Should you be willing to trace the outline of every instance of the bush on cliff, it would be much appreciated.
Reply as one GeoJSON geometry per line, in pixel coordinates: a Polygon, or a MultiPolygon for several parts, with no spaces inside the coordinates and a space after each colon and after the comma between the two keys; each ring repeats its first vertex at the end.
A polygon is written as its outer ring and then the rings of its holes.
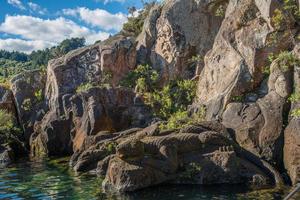
{"type": "Polygon", "coordinates": [[[171,117],[175,113],[181,113],[187,110],[188,105],[192,104],[194,98],[196,94],[196,82],[191,80],[175,80],[170,82],[161,89],[157,89],[152,92],[145,93],[145,99],[146,103],[152,107],[156,115],[157,116],[163,119],[167,119],[171,117]]]}
{"type": "Polygon", "coordinates": [[[143,9],[139,11],[134,7],[133,7],[128,8],[129,15],[128,20],[127,22],[123,24],[122,32],[126,35],[131,35],[136,37],[141,33],[143,28],[144,22],[149,13],[151,9],[156,3],[156,1],[154,0],[153,1],[147,2],[142,1],[143,5],[143,9]]]}
{"type": "Polygon", "coordinates": [[[124,87],[133,88],[135,88],[137,86],[139,91],[142,92],[146,92],[153,91],[158,85],[157,81],[158,81],[159,76],[158,72],[148,65],[138,65],[136,69],[130,72],[120,81],[120,85],[124,87]]]}

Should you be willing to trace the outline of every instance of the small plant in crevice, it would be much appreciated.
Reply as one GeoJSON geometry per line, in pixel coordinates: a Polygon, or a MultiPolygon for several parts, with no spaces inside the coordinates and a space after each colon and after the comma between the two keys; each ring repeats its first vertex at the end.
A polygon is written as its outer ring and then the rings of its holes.
{"type": "Polygon", "coordinates": [[[233,96],[231,99],[231,101],[236,102],[243,102],[245,98],[243,95],[236,95],[238,96],[233,96]]]}
{"type": "Polygon", "coordinates": [[[34,92],[35,99],[36,97],[37,103],[38,103],[42,102],[44,99],[44,97],[42,89],[38,90],[34,92]]]}
{"type": "Polygon", "coordinates": [[[83,83],[77,87],[76,92],[77,94],[88,90],[91,88],[95,87],[93,84],[88,82],[89,83],[83,83]]]}
{"type": "Polygon", "coordinates": [[[292,53],[294,52],[283,51],[277,55],[278,62],[280,66],[281,70],[283,70],[283,72],[285,72],[289,70],[294,67],[300,66],[300,60],[292,53]]]}
{"type": "Polygon", "coordinates": [[[22,105],[21,104],[22,109],[26,111],[30,111],[32,107],[33,106],[30,98],[26,98],[25,100],[24,98],[22,105]]]}
{"type": "Polygon", "coordinates": [[[288,99],[291,103],[294,103],[300,101],[300,93],[293,93],[293,95],[292,93],[288,99]]]}
{"type": "Polygon", "coordinates": [[[292,117],[299,118],[300,116],[300,108],[298,108],[293,110],[292,109],[291,115],[292,117]]]}

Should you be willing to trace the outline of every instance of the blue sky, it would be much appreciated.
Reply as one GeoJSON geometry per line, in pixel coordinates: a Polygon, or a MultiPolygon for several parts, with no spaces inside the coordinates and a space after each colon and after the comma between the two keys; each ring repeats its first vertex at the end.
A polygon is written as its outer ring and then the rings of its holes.
{"type": "Polygon", "coordinates": [[[4,49],[10,51],[16,50],[28,53],[34,50],[43,49],[55,45],[66,38],[77,37],[85,37],[88,44],[91,44],[98,40],[103,40],[111,34],[117,33],[121,28],[123,23],[126,22],[128,13],[127,8],[131,6],[135,6],[140,9],[142,5],[140,0],[0,0],[0,49],[4,49]]]}

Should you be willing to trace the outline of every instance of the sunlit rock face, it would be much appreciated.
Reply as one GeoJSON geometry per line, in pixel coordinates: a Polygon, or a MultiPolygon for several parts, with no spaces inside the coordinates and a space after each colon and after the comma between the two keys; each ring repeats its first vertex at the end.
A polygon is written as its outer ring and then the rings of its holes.
{"type": "MultiPolygon", "coordinates": [[[[214,2],[199,1],[191,0],[182,0],[176,1],[168,0],[161,6],[157,6],[153,8],[145,22],[143,31],[138,39],[138,54],[141,62],[150,61],[155,69],[161,72],[162,80],[163,81],[171,80],[180,77],[188,77],[192,75],[188,68],[190,64],[189,61],[193,56],[203,57],[210,48],[212,47],[214,39],[221,25],[222,17],[216,17],[213,8],[209,9],[214,2]]],[[[224,5],[225,6],[226,1],[220,1],[225,2],[224,5]]]]}
{"type": "MultiPolygon", "coordinates": [[[[285,167],[287,170],[293,184],[297,184],[300,180],[300,125],[300,118],[296,116],[292,116],[289,121],[289,123],[285,130],[284,135],[284,163],[285,167]]],[[[293,80],[294,78],[294,90],[295,88],[294,94],[300,94],[300,66],[295,66],[293,80]]],[[[298,109],[300,109],[300,103],[299,99],[294,102],[292,102],[290,114],[294,111],[298,109]]],[[[294,53],[300,60],[300,46],[298,43],[294,49],[294,53]]]]}
{"type": "Polygon", "coordinates": [[[205,55],[205,66],[199,78],[197,93],[197,103],[205,105],[208,111],[207,116],[208,119],[216,119],[220,118],[225,109],[227,104],[231,101],[233,97],[241,96],[250,92],[252,92],[260,86],[264,78],[263,71],[264,67],[268,65],[268,55],[286,50],[293,46],[294,26],[293,19],[286,16],[286,22],[283,27],[275,27],[280,30],[276,36],[276,42],[272,39],[275,29],[271,19],[274,15],[274,9],[282,10],[283,6],[274,0],[266,1],[259,1],[247,0],[243,1],[231,0],[227,8],[226,15],[219,32],[216,38],[212,49],[205,55]]]}

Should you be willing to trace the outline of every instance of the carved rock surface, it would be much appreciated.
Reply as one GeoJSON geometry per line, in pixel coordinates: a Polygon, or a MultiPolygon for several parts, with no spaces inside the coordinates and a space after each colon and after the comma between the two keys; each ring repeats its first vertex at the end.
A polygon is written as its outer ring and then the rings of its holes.
{"type": "MultiPolygon", "coordinates": [[[[223,114],[222,119],[225,126],[234,130],[235,132],[235,138],[240,145],[253,153],[260,156],[279,167],[282,159],[283,129],[284,124],[283,119],[287,112],[287,101],[292,91],[292,69],[285,69],[277,58],[271,65],[270,70],[271,72],[267,82],[263,82],[268,89],[266,94],[254,102],[236,103],[230,103],[223,114]]],[[[258,95],[259,97],[259,90],[258,95]]]]}
{"type": "MultiPolygon", "coordinates": [[[[177,0],[179,1],[167,0],[161,7],[157,6],[152,9],[149,16],[146,20],[143,31],[138,39],[138,53],[140,58],[144,53],[144,59],[148,55],[154,68],[161,72],[163,82],[164,81],[180,77],[190,77],[187,68],[189,65],[189,59],[196,55],[203,57],[210,48],[212,47],[214,39],[219,29],[223,17],[216,17],[214,13],[209,11],[209,2],[205,1],[185,0],[177,0]]],[[[146,58],[143,62],[147,62],[146,58]]]]}
{"type": "Polygon", "coordinates": [[[168,135],[159,136],[159,134],[155,136],[147,136],[141,137],[141,134],[137,133],[120,142],[116,147],[116,154],[106,158],[98,163],[99,170],[103,175],[103,171],[107,166],[106,177],[102,185],[106,189],[111,189],[123,192],[133,191],[147,187],[163,183],[190,184],[200,184],[204,185],[241,183],[254,185],[259,187],[268,185],[272,182],[272,178],[265,169],[261,168],[260,159],[252,155],[254,159],[250,159],[238,150],[237,146],[233,147],[231,141],[226,134],[209,131],[204,131],[200,133],[171,133],[168,135]],[[109,164],[106,163],[109,158],[109,164]]]}
{"type": "Polygon", "coordinates": [[[116,132],[132,127],[145,127],[151,121],[151,111],[143,105],[135,105],[134,102],[135,93],[129,90],[120,88],[110,89],[93,88],[74,96],[71,100],[73,119],[75,126],[74,147],[75,151],[81,148],[84,141],[87,136],[94,135],[101,131],[116,132]]]}
{"type": "Polygon", "coordinates": [[[255,90],[261,83],[264,77],[262,72],[268,61],[268,55],[271,53],[278,53],[293,46],[293,26],[292,19],[284,15],[285,19],[284,27],[279,28],[280,31],[276,31],[271,19],[274,15],[274,10],[277,9],[281,10],[284,7],[275,0],[264,1],[244,0],[245,1],[230,0],[227,8],[226,15],[212,49],[205,55],[205,66],[199,78],[197,93],[197,103],[207,106],[207,120],[220,118],[226,107],[233,97],[240,96],[248,92],[255,90]],[[272,40],[275,34],[276,41],[272,40]]]}
{"type": "Polygon", "coordinates": [[[117,35],[102,43],[97,44],[76,50],[69,53],[61,58],[50,61],[47,72],[48,77],[47,78],[46,94],[51,110],[56,110],[60,115],[64,113],[66,108],[64,106],[63,97],[68,94],[74,94],[77,88],[82,84],[87,83],[85,82],[98,83],[106,73],[112,74],[112,85],[117,85],[120,79],[129,71],[135,68],[136,56],[135,46],[133,41],[122,36],[117,35]]]}
{"type": "MultiPolygon", "coordinates": [[[[291,117],[288,125],[284,133],[284,164],[290,177],[293,184],[297,184],[300,180],[300,118],[295,116],[291,117]]],[[[294,71],[294,89],[295,89],[294,93],[296,94],[300,94],[300,68],[299,66],[295,66],[294,71]]],[[[300,102],[299,100],[297,101],[292,103],[291,109],[291,113],[292,112],[297,109],[300,109],[300,102]]],[[[299,44],[295,47],[294,51],[295,55],[300,59],[300,44],[299,44]]]]}
{"type": "Polygon", "coordinates": [[[15,104],[17,111],[18,118],[21,126],[24,132],[25,142],[27,144],[29,143],[29,139],[31,135],[34,131],[34,123],[42,119],[48,109],[45,103],[44,98],[45,85],[46,77],[46,73],[41,70],[31,71],[25,72],[14,77],[11,81],[12,86],[11,86],[15,101],[15,104]]]}

